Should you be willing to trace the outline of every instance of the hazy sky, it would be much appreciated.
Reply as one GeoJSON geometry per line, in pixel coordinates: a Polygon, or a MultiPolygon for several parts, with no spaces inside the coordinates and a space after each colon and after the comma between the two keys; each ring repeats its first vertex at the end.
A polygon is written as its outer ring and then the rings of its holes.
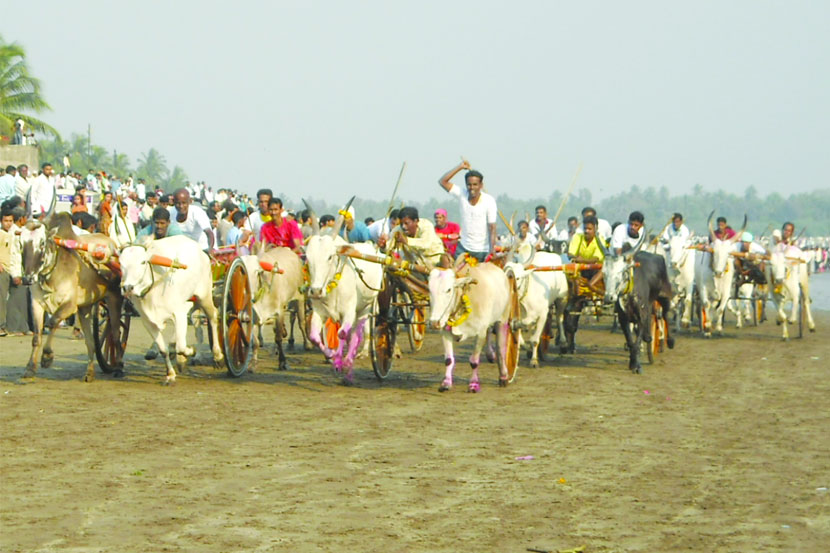
{"type": "Polygon", "coordinates": [[[488,191],[524,197],[548,196],[553,188],[564,190],[580,162],[585,162],[578,186],[590,188],[597,199],[631,186],[667,186],[678,194],[699,183],[706,189],[798,192],[830,187],[830,1],[652,1],[300,2],[204,1],[76,2],[4,1],[4,39],[21,43],[54,111],[42,116],[67,136],[92,126],[93,142],[127,153],[132,161],[152,146],[186,170],[192,179],[251,192],[266,185],[289,197],[389,197],[402,161],[409,162],[399,196],[408,200],[440,195],[436,179],[464,155],[484,174],[488,191]]]}

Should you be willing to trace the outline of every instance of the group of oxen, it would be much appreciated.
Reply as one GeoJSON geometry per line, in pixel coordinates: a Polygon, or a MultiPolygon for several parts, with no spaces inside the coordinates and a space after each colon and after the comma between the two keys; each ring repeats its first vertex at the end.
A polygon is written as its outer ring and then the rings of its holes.
{"type": "MultiPolygon", "coordinates": [[[[174,322],[176,359],[179,371],[196,351],[186,343],[188,314],[194,306],[202,310],[208,319],[214,363],[224,360],[217,333],[218,323],[210,258],[187,237],[177,236],[130,245],[119,251],[108,237],[98,234],[75,236],[68,214],[52,214],[25,244],[24,259],[25,276],[32,284],[36,332],[25,377],[33,377],[39,364],[47,367],[53,360],[51,331],[44,346],[41,332],[45,312],[51,313],[51,329],[77,311],[85,336],[89,360],[85,380],[94,379],[94,346],[91,324],[92,306],[105,300],[110,320],[111,342],[121,348],[119,320],[125,297],[134,305],[166,364],[166,383],[175,383],[176,373],[163,331],[168,319],[174,322]]],[[[346,383],[353,382],[353,366],[384,285],[384,265],[366,260],[381,254],[371,242],[348,245],[361,255],[344,255],[345,240],[341,237],[342,215],[331,232],[321,232],[313,217],[313,234],[307,241],[305,250],[307,281],[300,257],[286,248],[274,248],[243,257],[253,292],[253,309],[260,336],[262,326],[274,322],[280,370],[288,367],[282,344],[287,306],[295,301],[302,321],[306,298],[313,308],[309,328],[302,340],[317,345],[346,383]],[[332,350],[324,336],[324,320],[338,322],[338,346],[332,350]]],[[[474,337],[469,391],[480,391],[479,358],[489,338],[495,335],[500,385],[507,386],[506,350],[509,330],[525,333],[532,366],[538,366],[538,346],[549,316],[556,323],[558,337],[568,335],[563,326],[567,311],[569,288],[563,272],[539,270],[563,265],[559,254],[537,251],[530,259],[516,260],[518,252],[510,250],[505,264],[446,262],[428,272],[430,326],[441,332],[446,370],[440,391],[452,389],[455,363],[453,342],[474,337]],[[512,303],[517,295],[522,315],[508,328],[512,303]]],[[[660,255],[644,251],[645,229],[636,247],[618,256],[607,250],[602,268],[606,303],[613,304],[625,337],[631,371],[640,372],[640,344],[653,341],[650,322],[657,305],[660,309],[669,348],[675,344],[667,323],[674,304],[683,304],[683,322],[688,324],[694,286],[719,331],[734,275],[730,254],[733,240],[718,240],[712,232],[711,247],[703,252],[673,239],[660,255]]],[[[787,254],[771,253],[770,275],[781,320],[785,294],[797,294],[800,282],[806,291],[806,281],[787,254]]],[[[573,351],[573,327],[568,343],[562,351],[573,351]]],[[[123,362],[114,374],[123,375],[123,362]]],[[[259,342],[254,338],[254,360],[259,342]]]]}
{"type": "Polygon", "coordinates": [[[731,238],[718,238],[711,224],[712,214],[708,217],[709,241],[707,245],[695,245],[688,239],[678,236],[671,238],[665,248],[657,245],[657,251],[665,256],[672,290],[672,305],[681,316],[677,319],[677,325],[689,326],[693,315],[693,299],[696,293],[700,300],[701,312],[695,315],[700,317],[702,330],[705,336],[710,337],[713,329],[718,333],[723,333],[724,312],[728,309],[736,316],[738,329],[743,326],[743,320],[751,317],[749,301],[754,296],[765,302],[768,298],[775,306],[777,324],[783,327],[782,336],[785,340],[789,338],[788,323],[793,324],[797,321],[802,297],[808,329],[813,333],[815,326],[810,307],[808,273],[805,254],[795,246],[779,246],[767,251],[765,255],[754,255],[735,251],[735,244],[740,240],[747,223],[745,216],[742,229],[731,238]],[[737,257],[753,263],[766,262],[765,284],[746,281],[738,274],[736,262],[737,257]],[[785,311],[786,303],[791,303],[791,311],[788,317],[785,311]],[[758,293],[753,295],[754,287],[758,287],[758,293]]]}

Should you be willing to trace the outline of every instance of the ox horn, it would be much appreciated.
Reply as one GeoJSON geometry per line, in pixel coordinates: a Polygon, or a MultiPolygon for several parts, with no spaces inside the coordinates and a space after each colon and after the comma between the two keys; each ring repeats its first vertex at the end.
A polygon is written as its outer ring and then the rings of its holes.
{"type": "Polygon", "coordinates": [[[536,251],[537,251],[535,247],[532,247],[531,250],[530,258],[523,263],[523,267],[526,269],[530,266],[531,266],[535,257],[536,251]]]}
{"type": "Polygon", "coordinates": [[[625,258],[630,261],[640,250],[643,246],[646,240],[647,233],[647,229],[644,225],[641,229],[641,234],[639,239],[634,249],[631,251],[625,254],[625,258]]]}
{"type": "Polygon", "coordinates": [[[707,221],[708,228],[709,232],[709,237],[712,242],[715,240],[715,234],[713,226],[711,222],[712,218],[714,214],[715,210],[712,210],[709,215],[707,221]]]}
{"type": "Polygon", "coordinates": [[[352,196],[345,206],[341,211],[341,212],[338,216],[333,232],[333,236],[338,236],[342,228],[345,221],[345,217],[344,213],[348,212],[356,196],[352,196]]]}
{"type": "Polygon", "coordinates": [[[304,204],[309,212],[311,220],[311,226],[313,231],[313,235],[319,235],[320,230],[319,226],[319,222],[313,209],[307,201],[303,198],[302,200],[304,204]]]}
{"type": "Polygon", "coordinates": [[[745,213],[743,223],[740,231],[739,231],[732,237],[731,241],[734,242],[738,242],[746,229],[748,219],[746,214],[745,213]]]}

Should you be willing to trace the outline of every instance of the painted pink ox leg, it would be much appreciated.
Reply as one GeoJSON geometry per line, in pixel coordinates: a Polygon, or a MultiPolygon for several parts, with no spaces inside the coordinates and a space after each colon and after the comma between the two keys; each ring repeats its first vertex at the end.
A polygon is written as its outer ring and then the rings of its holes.
{"type": "Polygon", "coordinates": [[[453,383],[452,374],[455,362],[453,357],[445,358],[445,362],[446,370],[444,379],[439,387],[439,391],[442,392],[449,391],[452,387],[453,383]]]}
{"type": "Polygon", "coordinates": [[[479,355],[474,354],[470,359],[470,363],[472,370],[472,374],[471,379],[469,383],[468,392],[473,393],[478,393],[480,390],[480,381],[478,373],[479,361],[479,355]]]}

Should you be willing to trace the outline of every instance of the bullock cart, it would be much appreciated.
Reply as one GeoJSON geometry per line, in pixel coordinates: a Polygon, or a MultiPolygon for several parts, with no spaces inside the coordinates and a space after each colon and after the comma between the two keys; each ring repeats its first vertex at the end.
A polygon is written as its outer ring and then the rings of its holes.
{"type": "MultiPolygon", "coordinates": [[[[218,337],[229,375],[236,377],[242,376],[247,370],[253,354],[253,293],[251,289],[247,270],[235,247],[224,247],[209,252],[213,284],[213,300],[219,312],[218,337]]],[[[97,359],[103,372],[110,373],[117,367],[119,349],[113,342],[106,305],[101,301],[93,310],[93,325],[97,359]]],[[[126,301],[121,316],[120,351],[124,351],[130,328],[130,319],[138,315],[130,301],[126,301]]],[[[150,264],[171,269],[187,268],[174,260],[156,255],[149,259],[150,264]]],[[[109,264],[117,267],[117,261],[111,260],[109,264]]],[[[93,257],[103,257],[93,252],[93,257]]]]}
{"type": "MultiPolygon", "coordinates": [[[[570,263],[556,266],[528,266],[528,270],[541,271],[562,271],[567,279],[571,296],[568,305],[575,306],[580,313],[586,310],[598,320],[607,306],[604,297],[604,291],[601,285],[594,287],[589,285],[588,279],[582,276],[582,271],[589,270],[602,270],[603,263],[570,263]]],[[[652,339],[651,343],[645,345],[649,362],[653,363],[654,357],[665,349],[668,334],[660,305],[655,302],[650,322],[652,339]]],[[[555,326],[550,313],[538,348],[542,354],[548,351],[550,341],[554,336],[555,326]]],[[[638,332],[635,327],[632,332],[638,332]]],[[[636,262],[633,267],[639,266],[636,262]]],[[[618,322],[615,317],[614,324],[618,322]]]]}
{"type": "Polygon", "coordinates": [[[395,354],[399,327],[403,327],[406,332],[411,351],[416,352],[421,349],[426,334],[427,312],[429,305],[429,293],[426,280],[430,270],[424,265],[391,256],[377,256],[364,254],[349,246],[342,246],[339,252],[341,255],[382,265],[384,272],[382,287],[378,292],[376,304],[369,322],[369,349],[374,373],[379,380],[385,379],[390,372],[395,354]]]}

